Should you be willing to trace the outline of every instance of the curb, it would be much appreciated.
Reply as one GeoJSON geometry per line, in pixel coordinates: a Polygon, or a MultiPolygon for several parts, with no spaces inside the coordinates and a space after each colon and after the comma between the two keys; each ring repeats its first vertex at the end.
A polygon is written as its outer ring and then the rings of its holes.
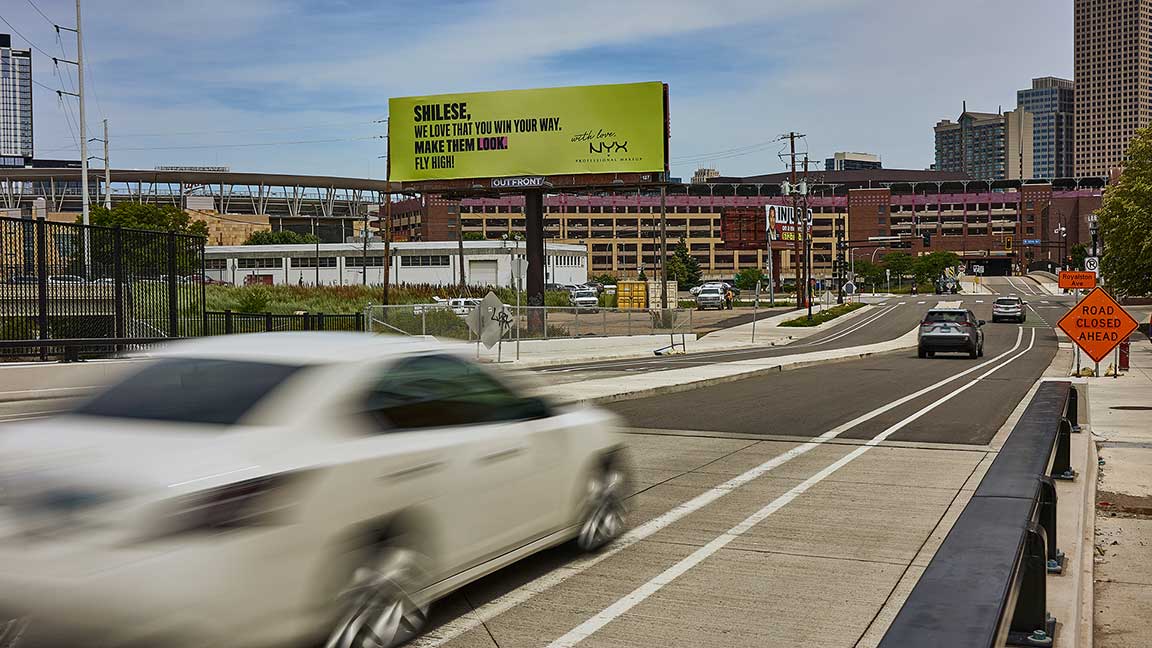
{"type": "Polygon", "coordinates": [[[0,403],[47,400],[87,396],[97,390],[98,386],[85,386],[83,387],[73,387],[15,391],[0,392],[0,403]]]}

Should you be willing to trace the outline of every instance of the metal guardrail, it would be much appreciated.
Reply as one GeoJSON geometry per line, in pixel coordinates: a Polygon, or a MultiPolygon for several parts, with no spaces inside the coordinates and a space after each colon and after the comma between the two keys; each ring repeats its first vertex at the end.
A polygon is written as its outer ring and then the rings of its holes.
{"type": "Polygon", "coordinates": [[[106,357],[114,357],[143,350],[153,345],[179,341],[189,338],[142,337],[140,338],[71,338],[40,340],[0,340],[0,355],[10,360],[24,359],[42,361],[52,359],[58,359],[64,362],[74,362],[89,358],[106,357]]]}
{"type": "Polygon", "coordinates": [[[301,313],[287,314],[234,312],[227,309],[223,311],[206,311],[204,315],[204,335],[285,331],[365,331],[365,316],[362,312],[343,314],[319,313],[301,313]]]}
{"type": "Polygon", "coordinates": [[[998,648],[1002,646],[1053,646],[1055,620],[1046,610],[1046,575],[1063,569],[1064,557],[1056,542],[1056,493],[1053,479],[1074,479],[1076,475],[1069,464],[1070,434],[1079,409],[1075,390],[1068,381],[1042,383],[975,492],[881,640],[879,648],[906,648],[929,646],[936,648],[998,648]]]}

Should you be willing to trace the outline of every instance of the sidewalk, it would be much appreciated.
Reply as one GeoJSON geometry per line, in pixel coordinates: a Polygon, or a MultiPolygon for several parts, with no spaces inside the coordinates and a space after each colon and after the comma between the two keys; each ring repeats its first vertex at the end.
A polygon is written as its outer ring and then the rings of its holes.
{"type": "Polygon", "coordinates": [[[1096,497],[1094,617],[1095,635],[1094,645],[1099,648],[1141,648],[1152,645],[1152,423],[1152,343],[1142,339],[1131,344],[1131,370],[1117,378],[1088,378],[1091,431],[1099,453],[1100,463],[1096,497]]]}
{"type": "MultiPolygon", "coordinates": [[[[873,310],[874,306],[866,306],[815,327],[779,327],[781,322],[798,317],[803,311],[797,310],[759,319],[756,323],[756,335],[753,341],[751,322],[709,333],[699,337],[692,333],[601,337],[590,337],[544,340],[525,340],[520,342],[520,360],[516,360],[516,341],[505,340],[502,350],[479,348],[479,359],[495,362],[499,356],[502,364],[523,368],[596,361],[653,357],[655,350],[683,343],[683,351],[687,353],[777,346],[791,343],[864,315],[873,310]]],[[[812,312],[819,312],[824,307],[815,305],[812,312]]]]}

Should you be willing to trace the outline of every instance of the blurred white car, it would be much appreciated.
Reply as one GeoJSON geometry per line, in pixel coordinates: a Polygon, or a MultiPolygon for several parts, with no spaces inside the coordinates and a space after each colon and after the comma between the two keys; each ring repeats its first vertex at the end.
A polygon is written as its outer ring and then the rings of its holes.
{"type": "Polygon", "coordinates": [[[433,343],[349,333],[275,333],[212,337],[171,346],[66,416],[0,429],[0,636],[22,634],[19,646],[273,646],[278,645],[393,646],[420,632],[430,602],[490,572],[544,548],[574,539],[581,549],[596,550],[623,532],[627,474],[615,417],[597,409],[555,407],[524,394],[486,368],[433,343]]]}

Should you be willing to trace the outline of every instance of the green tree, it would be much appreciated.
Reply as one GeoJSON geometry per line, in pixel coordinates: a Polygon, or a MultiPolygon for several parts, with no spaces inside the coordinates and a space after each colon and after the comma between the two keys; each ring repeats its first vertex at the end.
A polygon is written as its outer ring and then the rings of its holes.
{"type": "Polygon", "coordinates": [[[690,288],[700,284],[702,277],[702,272],[698,261],[690,255],[686,241],[682,237],[678,242],[673,254],[667,261],[668,279],[676,281],[679,288],[690,288]]]}
{"type": "Polygon", "coordinates": [[[481,241],[486,240],[484,234],[480,232],[464,232],[462,235],[462,240],[467,241],[481,241]]]}
{"type": "Polygon", "coordinates": [[[912,272],[913,262],[913,257],[907,253],[901,252],[891,252],[883,255],[882,260],[884,267],[890,271],[894,279],[906,276],[912,272]]]}
{"type": "Polygon", "coordinates": [[[245,245],[266,245],[289,244],[312,244],[317,243],[321,240],[316,236],[310,233],[300,233],[289,230],[282,230],[278,231],[256,231],[251,233],[243,243],[245,245]]]}
{"type": "Polygon", "coordinates": [[[1152,293],[1152,128],[1143,128],[1138,131],[1129,144],[1128,161],[1118,180],[1105,189],[1102,209],[1097,212],[1100,236],[1103,242],[1103,255],[1101,261],[1101,270],[1105,284],[1119,295],[1144,295],[1152,293]]]}
{"type": "Polygon", "coordinates": [[[618,278],[614,275],[607,273],[597,275],[590,276],[590,281],[604,285],[616,285],[618,282],[618,278]]]}
{"type": "Polygon", "coordinates": [[[959,264],[959,256],[952,252],[939,251],[914,258],[912,266],[912,273],[919,284],[929,280],[934,280],[942,275],[946,268],[955,266],[959,264]]]}
{"type": "Polygon", "coordinates": [[[882,283],[885,276],[884,269],[881,265],[873,263],[869,260],[865,259],[858,259],[855,263],[856,284],[859,289],[866,285],[874,285],[882,283]]]}
{"type": "Polygon", "coordinates": [[[114,238],[108,230],[93,230],[88,240],[91,246],[91,253],[85,258],[82,239],[78,237],[75,245],[71,246],[71,265],[75,274],[83,274],[86,261],[92,263],[87,273],[92,277],[112,277],[117,267],[129,278],[156,278],[170,273],[169,258],[169,237],[162,235],[169,232],[201,238],[178,237],[175,242],[175,271],[180,275],[200,272],[200,252],[208,233],[207,225],[204,221],[192,219],[186,212],[172,205],[163,205],[126,202],[117,204],[110,211],[102,206],[92,206],[90,210],[90,224],[103,227],[119,227],[128,230],[152,230],[147,232],[124,231],[121,235],[122,255],[116,259],[114,238]]]}
{"type": "MultiPolygon", "coordinates": [[[[90,224],[108,227],[118,226],[126,228],[161,231],[171,231],[182,234],[189,234],[207,237],[208,233],[207,225],[204,221],[192,219],[187,212],[173,205],[162,205],[133,202],[123,202],[115,205],[110,211],[101,206],[92,206],[90,210],[90,224]]],[[[81,222],[81,218],[77,217],[77,222],[81,222]]]]}
{"type": "Polygon", "coordinates": [[[763,271],[758,268],[746,268],[736,273],[734,282],[736,287],[742,290],[751,290],[755,289],[757,283],[765,279],[765,275],[763,271]]]}

